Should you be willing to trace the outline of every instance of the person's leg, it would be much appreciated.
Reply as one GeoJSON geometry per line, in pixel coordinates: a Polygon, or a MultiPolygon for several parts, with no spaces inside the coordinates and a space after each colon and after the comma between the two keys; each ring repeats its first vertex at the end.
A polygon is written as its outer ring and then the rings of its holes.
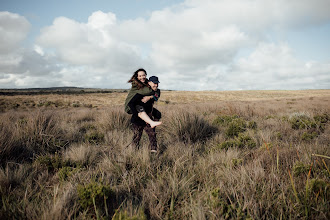
{"type": "Polygon", "coordinates": [[[136,105],[136,109],[138,113],[138,117],[140,118],[147,123],[150,124],[150,125],[152,128],[162,124],[162,122],[157,121],[157,122],[152,120],[149,116],[145,111],[144,107],[141,105],[136,105]]]}
{"type": "Polygon", "coordinates": [[[144,128],[144,129],[147,134],[149,138],[149,140],[151,152],[157,152],[157,142],[155,128],[153,128],[149,125],[146,125],[144,128]]]}
{"type": "Polygon", "coordinates": [[[137,148],[139,148],[139,143],[142,136],[144,126],[143,128],[143,126],[139,126],[135,124],[132,124],[133,136],[132,144],[137,148]]]}
{"type": "Polygon", "coordinates": [[[162,124],[162,122],[158,121],[154,121],[150,118],[146,112],[139,112],[138,115],[140,118],[151,126],[151,128],[153,128],[162,124]]]}
{"type": "Polygon", "coordinates": [[[152,113],[152,117],[154,121],[159,121],[161,119],[162,115],[160,111],[158,109],[154,108],[153,107],[152,113]]]}

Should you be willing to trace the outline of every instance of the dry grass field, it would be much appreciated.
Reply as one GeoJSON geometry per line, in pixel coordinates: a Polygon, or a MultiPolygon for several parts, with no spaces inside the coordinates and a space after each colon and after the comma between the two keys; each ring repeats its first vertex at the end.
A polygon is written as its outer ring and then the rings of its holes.
{"type": "Polygon", "coordinates": [[[130,116],[123,111],[126,92],[66,94],[0,95],[0,219],[330,219],[330,90],[305,90],[300,91],[205,91],[201,92],[181,91],[162,91],[161,97],[156,106],[163,114],[163,124],[157,128],[159,150],[158,154],[150,154],[147,136],[142,137],[140,150],[130,147],[132,133],[130,126],[130,116]]]}

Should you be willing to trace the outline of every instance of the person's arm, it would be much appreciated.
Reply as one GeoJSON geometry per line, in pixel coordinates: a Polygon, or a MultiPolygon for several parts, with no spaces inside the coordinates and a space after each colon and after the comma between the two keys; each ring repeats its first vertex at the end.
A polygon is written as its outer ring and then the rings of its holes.
{"type": "Polygon", "coordinates": [[[160,97],[160,91],[158,88],[156,92],[155,90],[155,94],[153,96],[154,100],[157,101],[158,101],[158,100],[160,97]]]}
{"type": "Polygon", "coordinates": [[[143,97],[143,95],[137,93],[137,94],[133,96],[133,97],[128,103],[129,108],[130,108],[133,115],[137,115],[138,113],[138,111],[136,109],[136,105],[140,102],[143,97]]]}
{"type": "Polygon", "coordinates": [[[157,91],[155,91],[153,95],[148,96],[144,96],[142,100],[140,100],[144,103],[148,103],[147,102],[152,99],[155,101],[159,101],[158,100],[160,96],[160,91],[158,88],[157,91]]]}
{"type": "Polygon", "coordinates": [[[154,96],[152,95],[148,96],[144,96],[141,101],[144,103],[146,103],[150,100],[153,99],[154,96]]]}

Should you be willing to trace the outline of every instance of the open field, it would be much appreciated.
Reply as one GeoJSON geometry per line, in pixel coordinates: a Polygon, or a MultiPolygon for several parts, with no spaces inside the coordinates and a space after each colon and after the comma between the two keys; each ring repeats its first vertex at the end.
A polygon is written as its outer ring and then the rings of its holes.
{"type": "MultiPolygon", "coordinates": [[[[308,103],[314,99],[325,101],[324,106],[330,101],[330,90],[308,90],[288,91],[282,90],[284,91],[196,91],[162,91],[161,98],[158,105],[171,104],[208,103],[228,101],[262,101],[267,100],[274,103],[285,102],[294,104],[298,100],[309,100],[308,103]]],[[[0,111],[4,111],[10,109],[28,109],[40,107],[70,108],[71,107],[88,107],[101,108],[106,107],[121,106],[126,97],[127,93],[126,90],[117,92],[107,91],[103,93],[93,92],[94,93],[80,92],[73,89],[73,93],[66,94],[65,92],[58,94],[54,93],[46,94],[43,92],[32,95],[21,95],[0,95],[0,111]]],[[[16,94],[13,92],[6,92],[10,94],[16,94]]]]}
{"type": "Polygon", "coordinates": [[[147,136],[142,137],[140,149],[133,149],[130,145],[132,134],[129,121],[130,117],[122,110],[126,95],[125,91],[113,91],[104,93],[90,92],[52,94],[0,95],[0,198],[0,219],[185,219],[330,219],[330,90],[304,90],[300,91],[229,91],[217,92],[163,91],[156,107],[163,113],[163,125],[157,128],[159,153],[150,155],[147,136]]]}

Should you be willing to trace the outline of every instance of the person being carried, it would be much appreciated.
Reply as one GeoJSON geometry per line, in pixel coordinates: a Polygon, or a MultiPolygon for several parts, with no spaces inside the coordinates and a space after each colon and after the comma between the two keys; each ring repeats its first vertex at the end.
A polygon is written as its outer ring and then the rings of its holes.
{"type": "MultiPolygon", "coordinates": [[[[133,119],[137,116],[147,123],[153,128],[162,124],[162,122],[152,120],[150,116],[146,113],[145,108],[145,104],[151,100],[157,101],[160,96],[160,91],[158,88],[158,77],[154,76],[150,77],[149,82],[146,78],[146,72],[144,69],[140,69],[134,72],[132,78],[128,82],[132,82],[132,87],[127,96],[125,103],[125,111],[130,114],[133,114],[132,119],[133,119]]],[[[157,109],[150,112],[154,114],[155,118],[161,114],[157,109]]],[[[153,105],[151,109],[153,110],[153,105]]]]}

